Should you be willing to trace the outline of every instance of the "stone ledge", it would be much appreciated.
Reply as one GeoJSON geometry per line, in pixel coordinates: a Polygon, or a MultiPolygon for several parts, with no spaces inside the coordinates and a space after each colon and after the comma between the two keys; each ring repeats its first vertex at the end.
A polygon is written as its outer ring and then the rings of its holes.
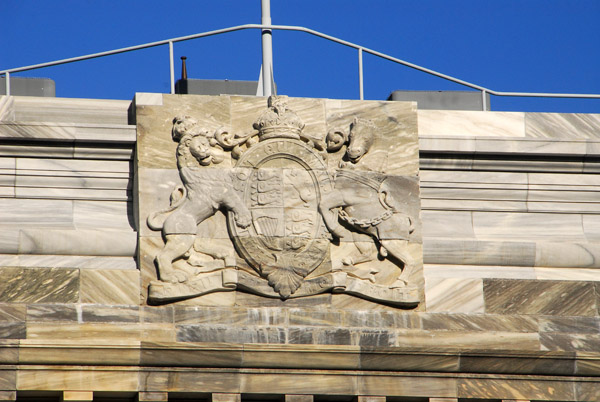
{"type": "Polygon", "coordinates": [[[292,345],[226,344],[196,344],[173,342],[156,343],[129,341],[102,344],[81,342],[75,340],[51,341],[22,340],[2,343],[2,354],[14,356],[5,363],[19,364],[22,369],[47,364],[105,366],[113,366],[141,370],[145,367],[228,368],[241,370],[246,369],[311,370],[325,371],[332,370],[364,370],[376,372],[425,372],[456,373],[460,376],[473,374],[591,376],[600,376],[600,353],[589,352],[583,353],[555,351],[475,350],[448,348],[383,348],[348,346],[292,345]],[[8,352],[18,350],[18,354],[8,352]]]}
{"type": "Polygon", "coordinates": [[[492,138],[447,136],[425,135],[419,135],[419,146],[421,152],[430,152],[459,154],[501,154],[524,155],[539,155],[547,157],[564,156],[600,156],[598,145],[600,141],[588,139],[568,139],[512,138],[492,138]]]}
{"type": "Polygon", "coordinates": [[[62,142],[68,143],[75,142],[121,143],[128,144],[134,144],[136,140],[136,127],[132,125],[120,124],[78,123],[36,122],[20,121],[16,121],[4,122],[0,121],[0,137],[2,140],[19,141],[39,141],[62,142]]]}
{"type": "Polygon", "coordinates": [[[552,238],[547,241],[527,241],[483,240],[472,238],[453,238],[455,239],[424,237],[424,264],[488,266],[500,266],[548,268],[581,268],[596,269],[600,268],[600,243],[583,241],[568,243],[561,243],[552,238]]]}
{"type": "Polygon", "coordinates": [[[356,396],[361,395],[457,398],[514,399],[565,401],[597,401],[600,379],[595,377],[573,376],[523,375],[423,372],[390,372],[355,370],[337,370],[317,369],[313,370],[281,369],[166,367],[53,366],[49,365],[27,366],[21,365],[17,374],[14,366],[6,366],[1,378],[5,389],[21,391],[79,391],[84,389],[88,392],[106,391],[129,392],[152,392],[221,393],[247,394],[281,396],[294,392],[303,394],[356,396]]]}

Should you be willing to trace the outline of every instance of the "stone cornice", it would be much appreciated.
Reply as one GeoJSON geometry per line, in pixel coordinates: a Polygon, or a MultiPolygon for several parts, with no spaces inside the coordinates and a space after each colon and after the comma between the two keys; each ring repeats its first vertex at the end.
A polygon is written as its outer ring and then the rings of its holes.
{"type": "Polygon", "coordinates": [[[600,353],[585,352],[490,350],[434,348],[423,349],[413,348],[383,348],[347,346],[234,344],[223,343],[139,342],[135,341],[107,344],[26,340],[3,342],[0,351],[3,365],[35,366],[40,365],[66,365],[148,367],[165,367],[318,370],[409,372],[427,372],[450,373],[556,376],[600,376],[600,353]]]}

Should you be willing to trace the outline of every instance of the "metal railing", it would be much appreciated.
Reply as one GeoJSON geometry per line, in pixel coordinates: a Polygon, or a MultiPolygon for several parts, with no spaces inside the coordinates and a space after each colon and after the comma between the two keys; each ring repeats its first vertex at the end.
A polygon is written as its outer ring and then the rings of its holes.
{"type": "Polygon", "coordinates": [[[358,50],[359,90],[359,99],[364,100],[363,65],[363,54],[367,53],[422,72],[480,91],[482,96],[483,111],[487,109],[487,94],[498,96],[517,97],[569,98],[575,98],[600,99],[600,94],[537,93],[525,92],[506,92],[494,90],[450,76],[362,46],[308,28],[297,26],[247,24],[159,41],[97,53],[16,68],[1,70],[0,75],[5,75],[6,85],[6,94],[10,95],[10,74],[20,72],[81,61],[144,49],[165,45],[169,46],[170,70],[170,87],[171,93],[175,93],[174,63],[173,48],[174,43],[232,32],[250,29],[294,31],[307,33],[358,50]]]}

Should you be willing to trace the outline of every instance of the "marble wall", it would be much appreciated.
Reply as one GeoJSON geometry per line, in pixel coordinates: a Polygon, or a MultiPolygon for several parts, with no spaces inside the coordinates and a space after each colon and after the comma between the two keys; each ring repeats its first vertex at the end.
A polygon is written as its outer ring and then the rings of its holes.
{"type": "MultiPolygon", "coordinates": [[[[206,296],[205,302],[146,303],[146,285],[157,276],[151,269],[137,269],[138,233],[156,247],[162,247],[161,235],[140,224],[140,218],[156,206],[134,209],[135,190],[146,172],[134,178],[133,159],[136,135],[141,135],[138,152],[162,187],[144,190],[158,208],[168,204],[169,193],[178,178],[173,155],[177,146],[169,136],[173,114],[156,112],[178,98],[156,94],[137,94],[137,117],[130,102],[0,97],[0,291],[0,401],[48,395],[66,400],[89,400],[117,394],[120,398],[164,401],[192,393],[199,399],[233,400],[266,394],[296,401],[293,397],[356,396],[375,398],[390,397],[454,401],[458,399],[600,401],[600,215],[599,211],[600,115],[439,111],[415,112],[420,144],[404,148],[414,155],[420,147],[420,177],[423,267],[421,271],[422,301],[417,308],[402,308],[329,292],[303,299],[265,298],[237,291],[206,296]],[[143,146],[147,130],[139,116],[148,116],[164,126],[165,136],[150,152],[143,146]]],[[[214,129],[224,117],[237,132],[244,132],[265,107],[264,98],[198,98],[187,112],[194,114],[197,107],[210,102],[212,112],[195,117],[214,129]],[[229,99],[241,113],[232,116],[223,99],[229,99]]],[[[326,119],[306,119],[306,131],[312,135],[326,132],[324,121],[344,121],[346,111],[355,111],[353,101],[292,100],[297,114],[330,116],[326,119]]],[[[415,171],[418,165],[387,158],[392,169],[415,171]]],[[[205,227],[218,238],[228,238],[227,232],[205,227]]],[[[403,105],[384,106],[402,112],[403,105]]]]}

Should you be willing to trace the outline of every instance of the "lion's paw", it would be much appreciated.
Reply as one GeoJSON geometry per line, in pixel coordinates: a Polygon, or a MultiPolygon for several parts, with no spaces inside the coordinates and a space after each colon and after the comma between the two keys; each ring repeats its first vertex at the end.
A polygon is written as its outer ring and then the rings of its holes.
{"type": "Polygon", "coordinates": [[[235,216],[237,217],[235,218],[237,226],[241,227],[242,228],[246,228],[250,226],[252,222],[251,216],[248,214],[240,214],[235,216]]]}
{"type": "Polygon", "coordinates": [[[171,272],[167,273],[161,273],[160,277],[161,281],[171,283],[181,283],[185,282],[189,279],[187,275],[183,272],[178,270],[172,270],[171,272]]]}

